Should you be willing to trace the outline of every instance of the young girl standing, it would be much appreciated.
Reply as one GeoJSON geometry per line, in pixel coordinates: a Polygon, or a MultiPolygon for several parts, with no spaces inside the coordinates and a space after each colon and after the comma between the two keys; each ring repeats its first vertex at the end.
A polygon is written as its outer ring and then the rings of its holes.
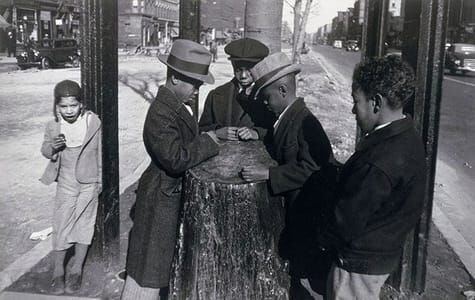
{"type": "Polygon", "coordinates": [[[82,270],[87,251],[93,236],[102,175],[101,166],[101,123],[97,115],[90,111],[85,110],[81,97],[81,89],[75,81],[63,80],[56,85],[54,91],[54,119],[47,124],[41,151],[44,156],[50,160],[40,181],[46,184],[57,182],[57,188],[54,207],[53,222],[53,236],[54,266],[51,292],[55,294],[74,293],[81,288],[82,270]],[[68,274],[65,274],[65,262],[66,250],[74,245],[74,255],[71,259],[71,265],[68,269],[68,274]]]}

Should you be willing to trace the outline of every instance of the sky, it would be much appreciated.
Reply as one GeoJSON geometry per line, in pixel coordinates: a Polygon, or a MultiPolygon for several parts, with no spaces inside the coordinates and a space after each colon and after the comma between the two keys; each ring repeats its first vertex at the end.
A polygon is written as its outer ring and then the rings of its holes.
{"type": "MultiPolygon", "coordinates": [[[[312,6],[315,7],[310,15],[307,23],[306,32],[312,33],[317,31],[320,26],[331,23],[332,19],[337,15],[337,11],[346,11],[349,7],[353,7],[355,0],[313,0],[312,6]]],[[[293,15],[292,10],[288,4],[294,2],[294,0],[284,0],[283,20],[288,22],[292,29],[293,26],[293,15]]]]}

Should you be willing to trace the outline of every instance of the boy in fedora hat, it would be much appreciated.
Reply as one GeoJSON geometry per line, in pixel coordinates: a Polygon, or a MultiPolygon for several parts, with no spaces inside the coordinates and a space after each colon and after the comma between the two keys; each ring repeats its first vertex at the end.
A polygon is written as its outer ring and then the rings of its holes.
{"type": "Polygon", "coordinates": [[[232,63],[234,71],[234,78],[229,82],[211,91],[206,99],[204,109],[199,122],[200,130],[205,131],[214,130],[220,139],[229,140],[252,140],[263,139],[266,134],[266,123],[273,123],[270,121],[266,122],[266,120],[272,117],[261,103],[254,101],[249,101],[248,96],[253,79],[249,69],[268,55],[269,50],[264,44],[254,39],[248,38],[244,38],[230,42],[224,49],[232,63]]]}
{"type": "Polygon", "coordinates": [[[285,196],[286,216],[285,226],[279,242],[279,251],[281,256],[290,261],[291,286],[289,293],[290,299],[313,299],[300,283],[300,278],[314,277],[316,273],[322,273],[322,286],[320,292],[324,292],[324,283],[330,264],[330,259],[327,267],[322,267],[322,251],[317,247],[316,238],[319,226],[325,222],[325,212],[332,195],[332,184],[336,169],[332,167],[333,153],[329,140],[319,121],[309,110],[305,104],[304,99],[296,96],[296,81],[295,76],[300,70],[299,65],[293,65],[284,53],[274,53],[257,64],[251,71],[255,80],[253,95],[259,98],[278,119],[274,124],[272,155],[279,165],[274,167],[270,167],[260,165],[244,167],[242,171],[242,177],[247,181],[268,180],[269,186],[273,194],[285,196]]]}
{"type": "Polygon", "coordinates": [[[203,82],[214,83],[214,78],[208,69],[211,61],[211,55],[207,49],[197,43],[187,40],[175,40],[169,55],[159,57],[160,61],[167,65],[167,79],[165,85],[160,87],[155,100],[149,108],[144,125],[143,138],[146,149],[151,158],[151,163],[142,175],[139,181],[135,206],[134,223],[130,233],[127,263],[126,268],[127,276],[122,299],[158,299],[159,289],[168,286],[171,265],[176,241],[178,217],[181,204],[181,194],[182,178],[186,170],[217,154],[219,150],[218,140],[214,132],[199,134],[198,124],[186,102],[196,93],[203,82]]]}

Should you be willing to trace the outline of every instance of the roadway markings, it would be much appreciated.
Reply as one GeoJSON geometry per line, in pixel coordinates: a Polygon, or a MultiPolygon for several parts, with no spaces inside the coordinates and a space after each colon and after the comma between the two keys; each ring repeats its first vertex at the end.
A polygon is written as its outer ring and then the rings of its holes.
{"type": "Polygon", "coordinates": [[[451,77],[444,76],[444,79],[447,80],[455,82],[461,84],[473,87],[475,87],[475,84],[473,83],[463,81],[451,78],[451,77]]]}

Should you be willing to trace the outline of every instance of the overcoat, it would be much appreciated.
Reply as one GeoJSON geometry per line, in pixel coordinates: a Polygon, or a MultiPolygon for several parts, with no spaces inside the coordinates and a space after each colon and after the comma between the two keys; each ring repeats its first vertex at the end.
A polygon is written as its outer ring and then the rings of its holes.
{"type": "MultiPolygon", "coordinates": [[[[101,122],[96,114],[88,110],[84,114],[87,124],[87,130],[82,144],[75,171],[78,182],[83,183],[102,183],[102,149],[101,122]]],[[[61,152],[53,154],[52,144],[55,137],[61,132],[60,123],[53,120],[48,122],[45,129],[44,140],[41,149],[41,153],[50,160],[40,180],[43,183],[48,185],[56,181],[58,177],[61,159],[61,152]]]]}
{"type": "Polygon", "coordinates": [[[239,93],[238,81],[234,78],[233,80],[211,91],[206,98],[204,109],[199,121],[200,131],[206,131],[215,130],[224,127],[232,126],[241,127],[247,127],[257,131],[261,140],[265,138],[268,129],[276,119],[261,101],[251,100],[243,93],[239,93]]]}
{"type": "Polygon", "coordinates": [[[158,288],[167,286],[177,237],[177,224],[182,201],[181,192],[182,180],[186,170],[219,153],[219,145],[207,134],[199,134],[198,123],[185,107],[168,88],[161,86],[156,98],[149,108],[144,125],[143,137],[146,149],[151,158],[151,162],[140,178],[138,187],[132,228],[130,234],[126,271],[141,287],[158,288]]]}
{"type": "Polygon", "coordinates": [[[315,270],[313,262],[316,258],[317,236],[319,229],[319,224],[324,222],[324,218],[330,213],[327,206],[332,199],[336,172],[333,162],[333,154],[330,142],[323,128],[318,120],[307,108],[302,98],[298,98],[286,111],[274,133],[273,144],[273,156],[279,165],[275,167],[271,167],[269,171],[269,185],[273,193],[283,195],[286,201],[286,223],[280,241],[280,255],[290,260],[291,275],[305,277],[315,270]]]}

